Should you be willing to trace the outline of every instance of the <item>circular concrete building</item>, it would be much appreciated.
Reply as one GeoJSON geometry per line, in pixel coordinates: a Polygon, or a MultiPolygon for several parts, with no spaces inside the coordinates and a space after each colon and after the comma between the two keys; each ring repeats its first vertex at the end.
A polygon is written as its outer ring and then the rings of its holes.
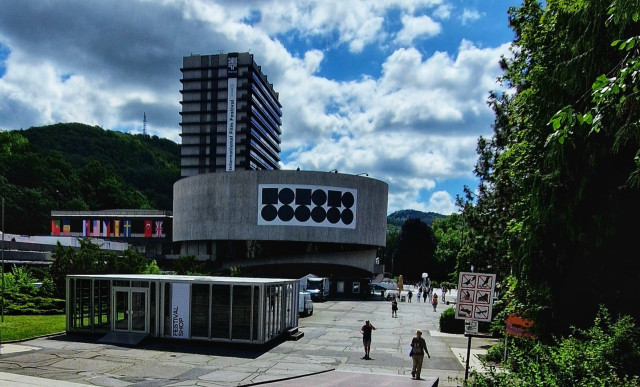
{"type": "Polygon", "coordinates": [[[372,178],[338,173],[283,170],[249,170],[230,173],[209,173],[183,178],[174,185],[174,209],[173,241],[181,243],[181,255],[194,255],[200,259],[213,259],[221,266],[275,268],[280,272],[285,268],[295,275],[295,263],[304,263],[307,274],[313,266],[320,272],[335,272],[338,267],[355,269],[360,274],[373,273],[378,249],[386,245],[386,217],[388,197],[388,184],[372,178]]]}

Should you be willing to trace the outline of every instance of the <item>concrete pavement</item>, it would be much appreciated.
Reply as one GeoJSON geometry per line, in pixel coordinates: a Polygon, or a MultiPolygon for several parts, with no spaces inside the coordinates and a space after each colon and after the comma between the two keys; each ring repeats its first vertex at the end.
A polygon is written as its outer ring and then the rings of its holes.
{"type": "MultiPolygon", "coordinates": [[[[314,315],[299,320],[300,330],[306,333],[300,341],[288,341],[272,347],[254,347],[201,342],[167,341],[149,340],[134,348],[130,348],[96,343],[98,337],[67,335],[32,340],[17,344],[4,344],[0,357],[0,386],[54,386],[93,385],[109,387],[198,386],[236,386],[272,382],[268,385],[288,386],[311,383],[316,386],[353,386],[372,378],[376,385],[389,385],[406,382],[417,383],[425,387],[433,385],[438,377],[440,387],[461,385],[464,374],[463,358],[466,353],[467,339],[462,335],[443,334],[438,331],[439,315],[447,306],[440,304],[436,313],[428,303],[417,302],[415,296],[412,303],[399,303],[398,318],[391,318],[391,303],[386,301],[330,301],[315,304],[314,315]],[[432,359],[425,358],[422,374],[425,381],[413,381],[410,376],[411,360],[408,355],[410,342],[417,328],[422,330],[432,359]],[[377,329],[373,333],[371,360],[364,360],[360,328],[368,318],[377,329]]],[[[482,354],[495,340],[473,338],[472,343],[473,354],[482,354]]],[[[472,356],[472,366],[481,367],[476,356],[472,356]]],[[[449,294],[446,299],[454,300],[455,294],[449,294]]]]}

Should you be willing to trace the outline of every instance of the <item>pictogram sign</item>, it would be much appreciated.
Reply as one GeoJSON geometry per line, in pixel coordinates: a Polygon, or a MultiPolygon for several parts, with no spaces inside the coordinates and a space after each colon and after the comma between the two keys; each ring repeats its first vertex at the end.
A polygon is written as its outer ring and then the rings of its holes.
{"type": "Polygon", "coordinates": [[[478,321],[491,321],[492,307],[492,301],[494,293],[496,274],[472,273],[464,272],[459,275],[458,294],[456,304],[456,319],[472,319],[478,321]]]}

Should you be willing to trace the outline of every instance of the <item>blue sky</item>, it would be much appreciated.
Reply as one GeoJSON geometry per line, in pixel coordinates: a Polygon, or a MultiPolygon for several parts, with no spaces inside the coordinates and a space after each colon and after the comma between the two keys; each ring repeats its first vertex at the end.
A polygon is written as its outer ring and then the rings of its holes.
{"type": "Polygon", "coordinates": [[[389,212],[408,208],[447,214],[456,211],[453,201],[464,185],[477,186],[472,170],[477,158],[475,150],[478,137],[490,135],[493,116],[486,104],[488,92],[502,87],[494,81],[501,74],[497,63],[502,55],[508,56],[513,33],[508,27],[507,10],[520,2],[503,0],[243,0],[166,0],[20,1],[0,0],[0,130],[10,130],[63,122],[79,122],[132,133],[141,132],[143,112],[147,115],[149,133],[180,142],[180,85],[182,57],[194,54],[215,54],[219,52],[250,51],[280,95],[283,106],[282,168],[357,173],[364,172],[389,184],[389,212]]]}

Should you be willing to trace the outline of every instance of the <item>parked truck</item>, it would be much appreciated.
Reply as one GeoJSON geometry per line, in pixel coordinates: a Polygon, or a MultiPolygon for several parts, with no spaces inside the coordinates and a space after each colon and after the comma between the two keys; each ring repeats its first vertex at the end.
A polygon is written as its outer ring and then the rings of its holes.
{"type": "Polygon", "coordinates": [[[307,278],[307,286],[306,291],[310,293],[312,299],[316,301],[323,301],[327,299],[329,295],[330,287],[329,278],[325,277],[317,277],[315,278],[307,278]]]}

